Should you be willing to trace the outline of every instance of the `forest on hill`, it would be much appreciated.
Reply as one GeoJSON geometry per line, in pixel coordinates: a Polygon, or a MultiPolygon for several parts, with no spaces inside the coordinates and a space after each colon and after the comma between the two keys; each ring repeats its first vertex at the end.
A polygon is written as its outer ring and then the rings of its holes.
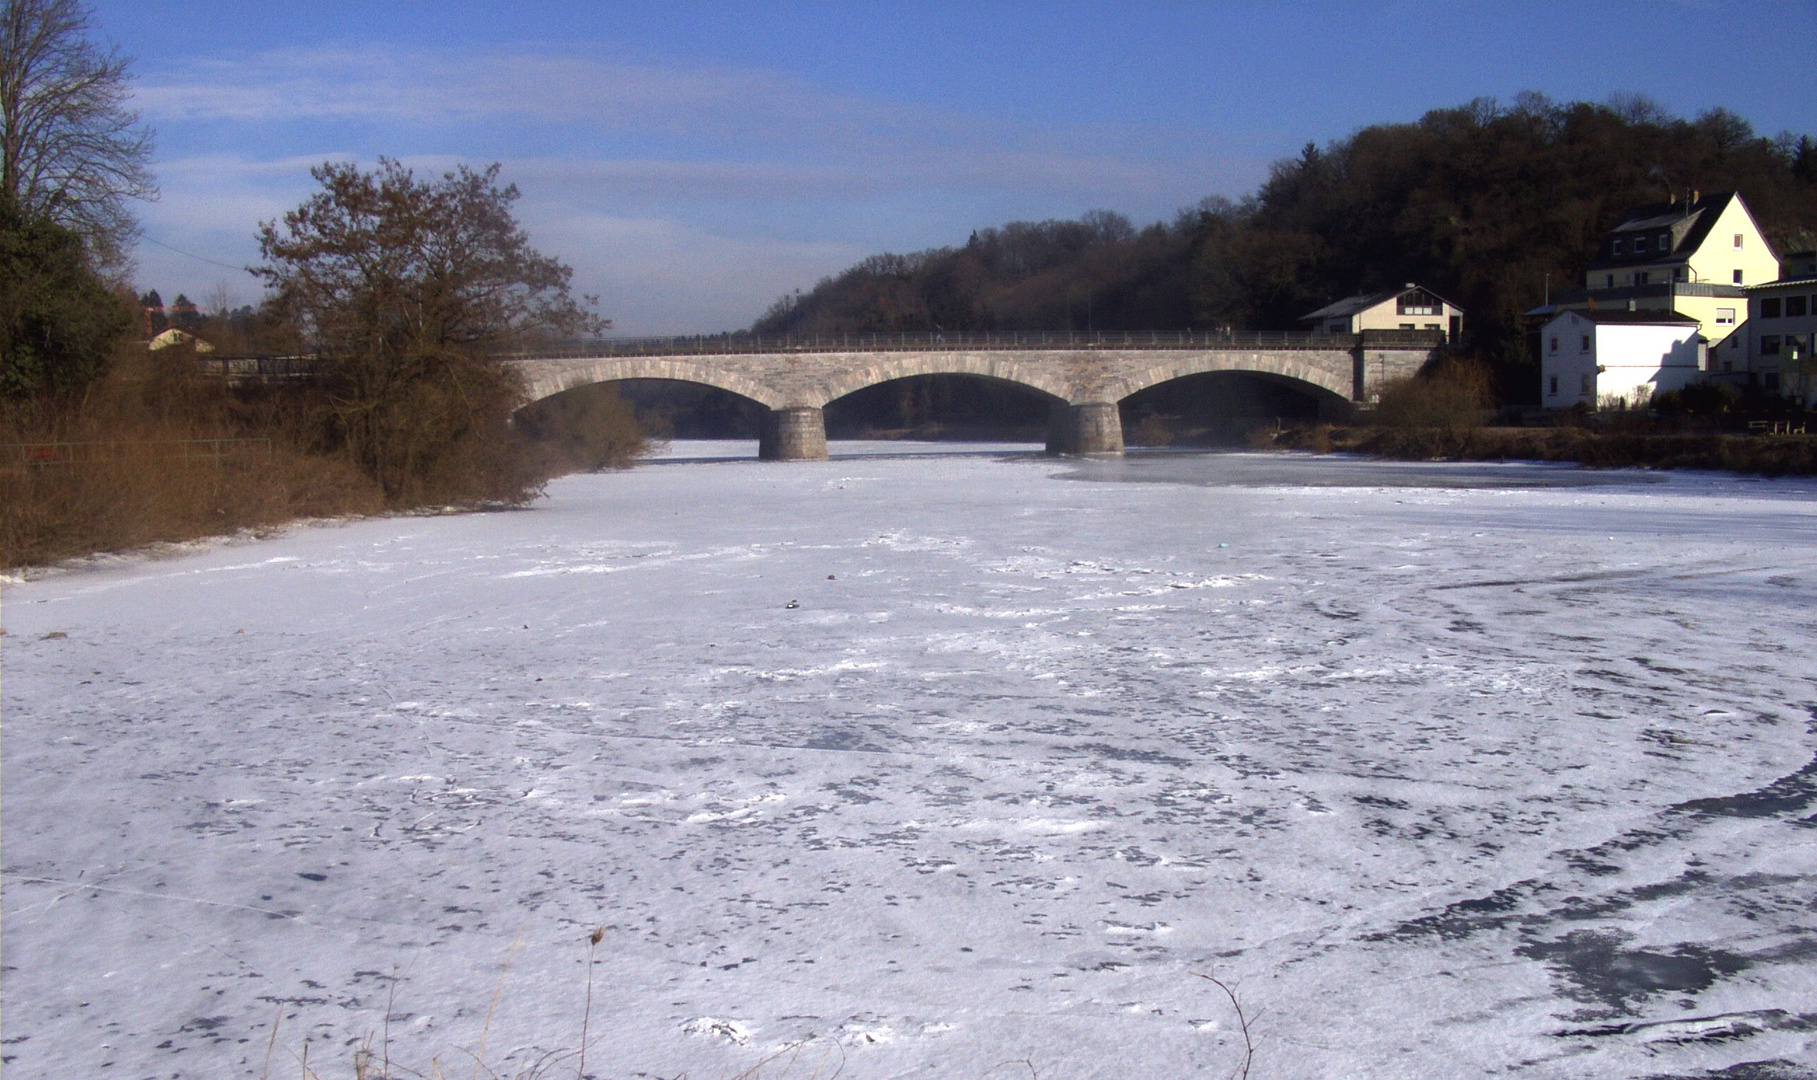
{"type": "Polygon", "coordinates": [[[1779,253],[1817,248],[1817,142],[1808,135],[1761,135],[1744,119],[1722,108],[1686,120],[1644,99],[1561,103],[1526,93],[1509,106],[1488,99],[1430,112],[1415,122],[1376,125],[1274,164],[1268,180],[1241,202],[1212,196],[1168,221],[1139,228],[1121,214],[1097,209],[1074,221],[1017,222],[978,230],[961,246],[874,256],[802,293],[782,297],[751,328],[756,333],[882,332],[903,330],[1134,329],[1299,329],[1297,318],[1337,298],[1417,280],[1466,309],[1469,349],[1496,372],[1504,401],[1523,401],[1538,390],[1522,313],[1542,303],[1547,287],[1576,283],[1603,235],[1634,205],[1684,198],[1691,192],[1739,191],[1779,253]]]}

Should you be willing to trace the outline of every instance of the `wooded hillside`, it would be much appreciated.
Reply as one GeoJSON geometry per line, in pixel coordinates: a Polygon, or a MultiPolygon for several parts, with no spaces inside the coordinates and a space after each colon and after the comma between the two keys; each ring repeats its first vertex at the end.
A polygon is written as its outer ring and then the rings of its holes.
{"type": "Polygon", "coordinates": [[[1212,197],[1167,222],[1139,229],[1120,214],[1096,210],[1075,221],[1020,222],[977,230],[963,246],[870,258],[802,294],[781,298],[752,328],[766,334],[947,329],[1297,329],[1297,317],[1342,296],[1418,280],[1466,308],[1472,349],[1497,369],[1506,399],[1519,400],[1534,390],[1521,313],[1543,302],[1548,277],[1554,286],[1575,284],[1603,234],[1633,205],[1719,190],[1739,190],[1779,252],[1817,248],[1817,142],[1807,135],[1764,136],[1726,109],[1681,119],[1642,99],[1595,104],[1524,95],[1509,107],[1486,99],[1428,113],[1414,123],[1377,125],[1275,164],[1266,183],[1241,202],[1212,197]]]}

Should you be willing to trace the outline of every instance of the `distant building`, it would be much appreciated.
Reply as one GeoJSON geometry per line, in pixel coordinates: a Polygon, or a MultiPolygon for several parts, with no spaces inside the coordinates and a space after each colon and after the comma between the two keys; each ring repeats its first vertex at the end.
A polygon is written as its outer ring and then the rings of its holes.
{"type": "Polygon", "coordinates": [[[1369,330],[1404,330],[1437,331],[1444,333],[1447,341],[1456,342],[1462,333],[1463,310],[1429,290],[1410,282],[1399,289],[1347,297],[1300,317],[1310,333],[1354,334],[1369,330]]]}
{"type": "Polygon", "coordinates": [[[1558,290],[1545,305],[1528,313],[1537,318],[1548,318],[1563,310],[1618,310],[1691,315],[1708,342],[1721,342],[1735,332],[1747,315],[1747,287],[1780,277],[1779,261],[1738,193],[1725,192],[1633,208],[1604,238],[1598,254],[1584,269],[1584,288],[1558,290]]]}
{"type": "Polygon", "coordinates": [[[1657,393],[1679,390],[1701,378],[1706,366],[1706,344],[1695,317],[1676,313],[1596,309],[1561,311],[1544,324],[1541,331],[1541,403],[1551,408],[1643,407],[1657,393]]]}
{"type": "Polygon", "coordinates": [[[211,353],[215,351],[215,346],[182,330],[172,327],[154,336],[148,343],[149,350],[156,351],[178,346],[189,345],[198,353],[211,353]]]}

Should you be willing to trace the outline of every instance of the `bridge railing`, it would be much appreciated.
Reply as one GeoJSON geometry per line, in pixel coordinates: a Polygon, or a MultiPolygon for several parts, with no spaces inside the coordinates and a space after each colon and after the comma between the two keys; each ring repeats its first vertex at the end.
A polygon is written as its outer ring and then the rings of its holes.
{"type": "MultiPolygon", "coordinates": [[[[912,351],[1037,351],[1254,349],[1259,350],[1349,350],[1361,347],[1431,348],[1444,344],[1444,333],[1424,330],[1367,330],[1359,334],[1312,333],[1291,331],[921,331],[859,334],[781,335],[722,334],[673,337],[620,338],[568,343],[543,348],[499,350],[493,354],[500,359],[523,360],[697,355],[706,356],[846,352],[873,353],[912,351]]],[[[317,358],[306,355],[213,355],[194,358],[201,373],[233,380],[268,382],[310,377],[320,370],[317,358]]]]}
{"type": "Polygon", "coordinates": [[[1352,349],[1362,345],[1429,347],[1443,342],[1443,333],[1431,331],[1366,331],[1364,335],[1275,331],[929,331],[795,335],[722,334],[685,337],[607,339],[544,348],[517,350],[497,354],[514,359],[849,352],[946,351],[1032,351],[1122,349],[1352,349]]]}

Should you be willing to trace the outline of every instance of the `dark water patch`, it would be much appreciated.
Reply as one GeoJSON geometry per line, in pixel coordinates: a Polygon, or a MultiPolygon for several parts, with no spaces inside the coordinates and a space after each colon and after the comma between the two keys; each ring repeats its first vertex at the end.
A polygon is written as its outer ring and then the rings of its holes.
{"type": "Polygon", "coordinates": [[[1527,880],[1499,889],[1485,897],[1453,902],[1437,913],[1404,922],[1390,930],[1365,937],[1369,941],[1410,940],[1432,936],[1455,940],[1521,923],[1535,921],[1540,916],[1519,913],[1518,909],[1527,901],[1546,892],[1556,891],[1556,886],[1536,880],[1527,880]]]}
{"type": "Polygon", "coordinates": [[[1603,1005],[1618,1012],[1632,1012],[1631,1004],[1661,992],[1696,992],[1705,990],[1721,978],[1738,973],[1752,964],[1746,957],[1693,943],[1681,943],[1668,952],[1623,947],[1628,935],[1610,931],[1575,930],[1558,940],[1530,942],[1516,949],[1516,954],[1546,963],[1569,984],[1565,992],[1571,999],[1603,1005]]]}
{"type": "MultiPolygon", "coordinates": [[[[1754,818],[1790,817],[1817,805],[1817,756],[1812,761],[1797,771],[1754,791],[1725,796],[1692,800],[1676,804],[1669,809],[1673,812],[1714,818],[1727,817],[1754,818]]],[[[1810,818],[1793,822],[1809,826],[1810,818]]]]}
{"type": "Polygon", "coordinates": [[[1773,1059],[1739,1063],[1724,1069],[1704,1071],[1696,1073],[1652,1074],[1642,1080],[1817,1080],[1817,1072],[1806,1066],[1781,1059],[1773,1059]]]}
{"type": "Polygon", "coordinates": [[[1683,1017],[1666,1020],[1636,1021],[1561,1030],[1553,1034],[1563,1037],[1606,1037],[1638,1034],[1648,1036],[1648,1042],[1681,1044],[1722,1042],[1750,1036],[1768,1030],[1806,1031],[1817,1028],[1817,1014],[1797,1014],[1781,1009],[1766,1009],[1743,1012],[1683,1017]]]}
{"type": "Polygon", "coordinates": [[[1186,768],[1194,763],[1187,759],[1157,751],[1093,743],[1079,745],[1075,750],[1111,760],[1163,765],[1178,768],[1186,768]]]}

